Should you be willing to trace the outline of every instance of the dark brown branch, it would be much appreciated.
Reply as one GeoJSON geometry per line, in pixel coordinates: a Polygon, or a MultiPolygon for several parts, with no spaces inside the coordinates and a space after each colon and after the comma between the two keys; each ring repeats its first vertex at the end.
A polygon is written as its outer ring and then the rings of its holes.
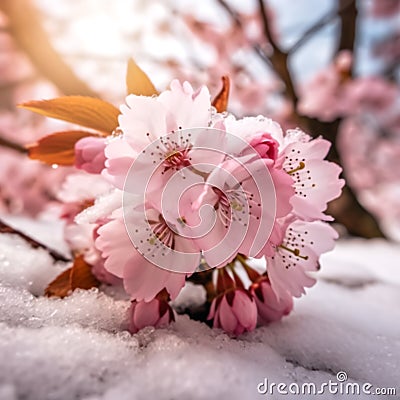
{"type": "Polygon", "coordinates": [[[288,54],[281,50],[274,38],[271,31],[266,8],[263,0],[258,0],[264,31],[265,36],[272,48],[273,52],[269,58],[274,70],[278,75],[281,79],[285,85],[285,93],[294,105],[294,109],[296,107],[298,100],[291,74],[289,69],[288,62],[288,54]]]}
{"type": "Polygon", "coordinates": [[[341,25],[340,34],[337,51],[345,50],[349,50],[353,51],[355,43],[356,37],[356,25],[357,15],[356,0],[339,0],[339,4],[338,17],[339,15],[341,25]]]}
{"type": "Polygon", "coordinates": [[[64,95],[83,95],[97,97],[97,94],[84,82],[78,78],[70,67],[63,60],[51,44],[45,31],[42,27],[40,19],[36,11],[29,0],[0,0],[0,9],[8,16],[9,22],[9,29],[20,48],[26,53],[39,73],[54,84],[64,95]]]}
{"type": "Polygon", "coordinates": [[[27,153],[27,149],[22,145],[0,136],[0,146],[8,148],[23,154],[25,154],[27,153]]]}
{"type": "Polygon", "coordinates": [[[268,17],[266,8],[264,2],[264,0],[258,0],[260,11],[261,16],[264,30],[264,33],[266,38],[272,47],[275,53],[276,52],[280,53],[282,52],[278,45],[277,44],[274,39],[271,31],[268,17]]]}
{"type": "MultiPolygon", "coordinates": [[[[329,213],[332,214],[337,222],[345,226],[349,234],[366,238],[385,237],[376,220],[359,202],[356,195],[347,182],[340,197],[329,204],[329,213]]],[[[337,146],[337,134],[341,120],[330,122],[322,122],[316,119],[306,118],[307,129],[314,137],[321,136],[330,141],[331,147],[327,157],[328,160],[334,162],[339,165],[343,165],[337,146]]],[[[346,171],[343,169],[342,178],[346,179],[346,171]]]]}
{"type": "Polygon", "coordinates": [[[60,261],[67,262],[72,261],[57,251],[52,249],[45,245],[39,242],[20,231],[8,225],[4,221],[0,220],[0,233],[13,234],[20,236],[23,239],[30,245],[34,248],[41,248],[47,251],[52,258],[56,261],[60,261]]]}

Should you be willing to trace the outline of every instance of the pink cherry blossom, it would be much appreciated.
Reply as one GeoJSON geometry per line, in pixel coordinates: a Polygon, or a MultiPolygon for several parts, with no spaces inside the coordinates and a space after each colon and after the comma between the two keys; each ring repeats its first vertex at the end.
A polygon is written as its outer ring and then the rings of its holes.
{"type": "Polygon", "coordinates": [[[298,111],[302,114],[312,117],[316,117],[323,121],[330,121],[340,116],[345,112],[349,110],[346,97],[343,89],[349,79],[352,61],[351,53],[347,51],[342,51],[337,56],[333,63],[323,70],[318,73],[305,85],[300,89],[300,97],[298,107],[298,111]]]}
{"type": "Polygon", "coordinates": [[[308,273],[319,269],[319,258],[321,254],[333,249],[335,240],[338,236],[337,232],[329,225],[320,221],[309,222],[298,220],[293,221],[293,217],[289,217],[286,221],[282,221],[282,225],[287,225],[282,243],[275,247],[275,255],[266,257],[267,263],[267,272],[273,290],[279,300],[284,301],[288,294],[298,297],[305,293],[304,288],[313,286],[316,280],[308,273]]]}
{"type": "Polygon", "coordinates": [[[258,323],[262,325],[279,320],[284,316],[288,315],[293,310],[293,300],[289,293],[279,300],[275,294],[272,288],[268,278],[264,276],[256,282],[251,285],[250,291],[257,305],[258,317],[258,323]]]}
{"type": "Polygon", "coordinates": [[[318,138],[313,140],[303,132],[299,130],[287,131],[285,138],[285,146],[279,156],[279,161],[282,165],[283,169],[292,177],[294,182],[295,194],[290,200],[294,213],[303,219],[308,220],[322,219],[323,220],[331,220],[331,218],[323,213],[326,210],[328,202],[338,197],[344,184],[344,180],[338,179],[342,169],[336,164],[324,160],[329,150],[330,144],[326,139],[318,138]]]}
{"type": "Polygon", "coordinates": [[[270,119],[263,116],[251,117],[246,117],[241,119],[237,119],[231,115],[225,118],[226,131],[231,134],[235,135],[250,142],[254,136],[261,135],[267,132],[271,137],[274,140],[279,144],[281,144],[283,140],[283,133],[280,125],[276,122],[270,119]]]}
{"type": "Polygon", "coordinates": [[[99,174],[104,168],[106,158],[104,152],[106,146],[104,138],[98,138],[90,136],[80,139],[75,145],[75,167],[83,170],[89,173],[95,174],[99,174]]]}
{"type": "Polygon", "coordinates": [[[396,84],[391,83],[380,77],[361,77],[348,83],[344,88],[345,92],[344,95],[347,97],[346,108],[343,113],[345,115],[361,113],[365,113],[384,114],[394,105],[399,97],[399,90],[396,84]]]}
{"type": "MultiPolygon", "coordinates": [[[[212,125],[211,99],[207,88],[203,85],[197,93],[187,81],[182,84],[175,79],[171,84],[170,90],[166,90],[156,97],[148,97],[131,95],[126,98],[126,105],[121,105],[121,113],[119,117],[120,129],[123,135],[110,141],[105,151],[107,159],[104,174],[116,187],[122,189],[128,170],[139,153],[151,143],[162,136],[175,131],[190,128],[204,128],[212,125]]],[[[188,143],[180,143],[180,145],[165,149],[165,159],[168,159],[171,152],[180,153],[183,158],[187,155],[188,143]]]]}
{"type": "Polygon", "coordinates": [[[215,298],[212,302],[210,311],[207,319],[213,319],[213,328],[221,328],[228,333],[239,335],[247,331],[251,331],[255,329],[257,322],[257,309],[256,304],[249,292],[243,289],[237,288],[215,298]]]}
{"type": "Polygon", "coordinates": [[[200,210],[206,204],[212,205],[215,213],[215,223],[211,230],[205,235],[196,239],[196,242],[203,251],[203,255],[207,263],[213,267],[220,267],[233,260],[237,253],[252,256],[256,255],[267,241],[269,232],[272,228],[275,216],[276,202],[274,188],[274,183],[265,162],[255,151],[253,155],[248,155],[234,159],[229,159],[213,170],[207,179],[203,193],[194,204],[195,208],[200,210]]]}
{"type": "Polygon", "coordinates": [[[157,297],[148,302],[142,301],[133,301],[129,310],[129,330],[131,333],[135,333],[147,326],[152,326],[158,328],[167,326],[171,322],[175,320],[174,314],[172,309],[166,301],[157,297]]]}
{"type": "MultiPolygon", "coordinates": [[[[123,279],[125,289],[131,296],[131,298],[137,301],[150,301],[165,287],[172,299],[176,297],[183,286],[185,282],[185,274],[172,272],[161,268],[150,262],[134,247],[129,237],[123,221],[119,219],[115,219],[103,225],[98,231],[98,237],[96,240],[96,246],[102,253],[106,259],[104,265],[107,270],[114,275],[123,279]]],[[[198,263],[193,269],[197,267],[198,263]]]]}

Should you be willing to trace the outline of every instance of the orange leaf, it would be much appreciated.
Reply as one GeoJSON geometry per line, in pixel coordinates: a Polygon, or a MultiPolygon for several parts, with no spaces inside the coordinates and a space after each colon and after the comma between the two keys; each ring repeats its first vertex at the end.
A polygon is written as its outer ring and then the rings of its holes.
{"type": "Polygon", "coordinates": [[[63,132],[57,132],[44,137],[35,143],[27,146],[28,154],[31,159],[35,159],[51,165],[53,164],[62,165],[73,165],[75,157],[74,146],[77,141],[84,137],[91,136],[99,136],[87,131],[65,131],[63,132]]]}
{"type": "Polygon", "coordinates": [[[147,96],[157,95],[158,92],[151,81],[147,74],[137,65],[133,59],[129,59],[128,63],[126,79],[127,90],[128,94],[131,94],[147,96]]]}
{"type": "Polygon", "coordinates": [[[62,298],[70,294],[74,290],[78,288],[84,289],[88,289],[99,286],[100,282],[95,278],[91,271],[91,266],[84,261],[83,256],[80,255],[75,258],[73,266],[60,274],[60,275],[49,284],[45,290],[45,295],[49,297],[58,297],[62,298]]]}
{"type": "Polygon", "coordinates": [[[58,297],[62,298],[68,295],[71,290],[70,280],[71,270],[72,272],[72,267],[61,273],[59,276],[58,276],[49,284],[45,290],[45,295],[48,297],[58,297]]]}
{"type": "Polygon", "coordinates": [[[106,134],[111,134],[118,125],[118,120],[119,110],[111,104],[100,99],[90,97],[78,96],[66,96],[48,100],[30,101],[19,105],[19,107],[32,111],[45,116],[66,121],[102,132],[106,134]]]}
{"type": "Polygon", "coordinates": [[[230,85],[230,81],[228,76],[224,76],[223,75],[222,80],[223,85],[221,90],[214,99],[212,103],[212,105],[216,108],[217,112],[223,112],[227,110],[228,101],[229,97],[230,85]]]}
{"type": "Polygon", "coordinates": [[[100,283],[95,277],[92,273],[92,268],[90,264],[86,263],[82,256],[76,256],[70,277],[71,286],[72,290],[79,288],[84,289],[88,289],[99,286],[100,283]]]}

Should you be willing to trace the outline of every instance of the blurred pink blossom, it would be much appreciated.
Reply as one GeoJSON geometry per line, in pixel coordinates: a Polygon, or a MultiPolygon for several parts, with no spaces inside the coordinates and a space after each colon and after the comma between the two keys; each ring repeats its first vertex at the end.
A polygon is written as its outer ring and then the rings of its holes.
{"type": "Polygon", "coordinates": [[[373,0],[372,2],[372,6],[371,11],[372,15],[376,17],[383,18],[395,16],[396,14],[400,12],[400,2],[397,0],[373,0]]]}

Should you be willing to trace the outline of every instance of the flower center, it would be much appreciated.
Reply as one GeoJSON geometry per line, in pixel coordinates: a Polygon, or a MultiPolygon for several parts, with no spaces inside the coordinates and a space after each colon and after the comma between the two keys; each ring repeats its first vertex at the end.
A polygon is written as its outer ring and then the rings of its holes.
{"type": "Polygon", "coordinates": [[[159,221],[150,220],[148,221],[153,232],[153,236],[148,239],[149,244],[153,246],[160,247],[160,242],[168,248],[173,249],[175,242],[175,235],[174,233],[165,221],[163,217],[159,215],[159,221]]]}
{"type": "Polygon", "coordinates": [[[188,154],[190,149],[187,147],[183,149],[174,149],[170,151],[165,154],[165,158],[163,164],[164,165],[166,170],[171,169],[177,169],[191,165],[190,164],[188,154]]]}

